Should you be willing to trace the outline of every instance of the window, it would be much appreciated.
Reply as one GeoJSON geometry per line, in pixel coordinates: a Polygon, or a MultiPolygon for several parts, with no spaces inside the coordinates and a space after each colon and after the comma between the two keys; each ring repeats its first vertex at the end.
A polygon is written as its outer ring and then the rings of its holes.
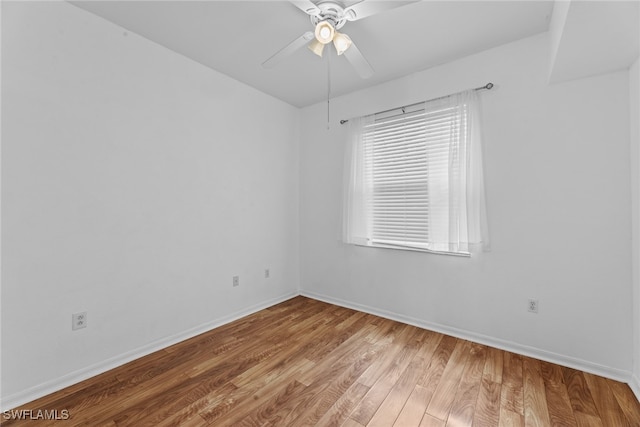
{"type": "Polygon", "coordinates": [[[349,120],[350,138],[347,153],[345,188],[344,241],[354,244],[460,254],[469,254],[473,245],[488,247],[483,189],[482,167],[477,96],[474,90],[396,110],[349,120]]]}

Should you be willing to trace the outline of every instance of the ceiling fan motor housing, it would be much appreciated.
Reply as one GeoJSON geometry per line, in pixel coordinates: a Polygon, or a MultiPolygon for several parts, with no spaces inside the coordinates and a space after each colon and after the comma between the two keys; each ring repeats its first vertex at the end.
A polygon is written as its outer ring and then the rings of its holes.
{"type": "Polygon", "coordinates": [[[334,2],[329,1],[327,2],[322,2],[317,5],[321,12],[316,15],[311,15],[310,20],[314,27],[321,22],[326,21],[332,25],[335,30],[340,29],[348,21],[348,11],[346,14],[343,7],[339,4],[334,2]]]}

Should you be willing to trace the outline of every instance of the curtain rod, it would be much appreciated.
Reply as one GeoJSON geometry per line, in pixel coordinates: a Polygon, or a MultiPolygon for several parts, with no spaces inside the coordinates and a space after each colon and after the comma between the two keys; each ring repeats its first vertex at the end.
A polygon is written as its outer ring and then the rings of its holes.
{"type": "MultiPolygon", "coordinates": [[[[421,104],[425,102],[433,101],[446,98],[451,96],[453,95],[447,95],[432,99],[428,101],[419,102],[414,104],[408,105],[402,107],[398,107],[390,109],[375,113],[376,114],[380,114],[392,111],[399,109],[402,109],[414,106],[421,104]]],[[[477,91],[484,90],[490,90],[494,87],[493,83],[490,82],[485,85],[481,87],[475,88],[473,89],[477,91]]],[[[344,124],[348,122],[350,120],[346,119],[342,119],[341,121],[340,119],[340,124],[344,124]]]]}

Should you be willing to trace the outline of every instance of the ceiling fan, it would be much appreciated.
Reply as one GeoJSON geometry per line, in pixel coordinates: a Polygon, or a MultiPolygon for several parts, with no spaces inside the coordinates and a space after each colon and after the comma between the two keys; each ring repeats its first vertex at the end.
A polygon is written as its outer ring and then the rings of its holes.
{"type": "Polygon", "coordinates": [[[398,1],[385,1],[363,0],[347,7],[335,1],[321,1],[316,4],[309,0],[288,0],[294,5],[304,12],[309,15],[314,31],[307,31],[261,64],[263,68],[270,68],[283,59],[306,45],[315,55],[322,56],[325,45],[332,42],[338,55],[344,55],[362,78],[367,78],[373,75],[374,70],[347,34],[337,32],[349,21],[355,21],[394,8],[420,0],[398,1]]]}

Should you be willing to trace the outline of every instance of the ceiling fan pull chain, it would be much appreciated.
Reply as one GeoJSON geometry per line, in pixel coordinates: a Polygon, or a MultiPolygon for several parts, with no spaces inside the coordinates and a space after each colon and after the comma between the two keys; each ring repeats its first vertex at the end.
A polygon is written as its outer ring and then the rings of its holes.
{"type": "Polygon", "coordinates": [[[330,104],[331,84],[330,72],[331,70],[330,66],[331,58],[331,51],[329,51],[327,55],[327,130],[331,129],[330,128],[330,104]]]}

